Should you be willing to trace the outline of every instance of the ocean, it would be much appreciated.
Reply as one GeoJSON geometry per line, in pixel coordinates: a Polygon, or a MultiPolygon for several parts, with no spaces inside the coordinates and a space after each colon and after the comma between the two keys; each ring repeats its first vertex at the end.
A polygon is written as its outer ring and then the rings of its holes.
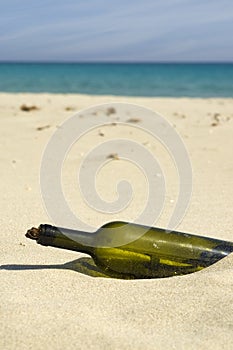
{"type": "Polygon", "coordinates": [[[163,63],[0,63],[0,92],[28,92],[39,93],[43,92],[54,93],[72,93],[102,95],[147,96],[176,97],[233,97],[233,64],[231,63],[163,63]]]}

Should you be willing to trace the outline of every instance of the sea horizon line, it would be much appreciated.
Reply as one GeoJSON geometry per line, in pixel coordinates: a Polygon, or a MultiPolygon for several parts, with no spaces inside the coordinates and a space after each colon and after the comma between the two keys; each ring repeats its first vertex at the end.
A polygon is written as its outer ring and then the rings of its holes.
{"type": "Polygon", "coordinates": [[[233,61],[71,61],[41,60],[9,60],[0,60],[0,64],[123,64],[130,64],[134,65],[141,64],[156,64],[160,65],[178,64],[176,65],[183,64],[188,64],[186,65],[193,64],[199,65],[204,64],[202,65],[209,64],[233,64],[233,61]]]}

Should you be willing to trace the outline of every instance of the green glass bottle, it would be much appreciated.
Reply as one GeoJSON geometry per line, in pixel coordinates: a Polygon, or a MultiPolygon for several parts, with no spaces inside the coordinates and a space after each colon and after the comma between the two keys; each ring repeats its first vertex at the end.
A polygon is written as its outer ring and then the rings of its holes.
{"type": "Polygon", "coordinates": [[[88,254],[92,257],[96,265],[106,274],[120,278],[160,278],[186,274],[198,271],[213,264],[233,252],[233,243],[216,239],[173,231],[169,232],[163,229],[153,228],[131,223],[119,222],[112,222],[103,226],[95,232],[91,233],[55,227],[50,225],[40,225],[38,229],[34,228],[27,231],[26,237],[36,240],[38,244],[82,252],[88,254]],[[116,237],[124,237],[126,244],[116,246],[116,237]]]}

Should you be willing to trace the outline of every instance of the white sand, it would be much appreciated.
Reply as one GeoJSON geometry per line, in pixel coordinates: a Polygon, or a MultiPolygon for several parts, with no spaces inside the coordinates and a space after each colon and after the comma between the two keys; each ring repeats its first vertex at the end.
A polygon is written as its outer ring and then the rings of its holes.
{"type": "MultiPolygon", "coordinates": [[[[233,99],[180,99],[107,97],[73,95],[23,94],[0,94],[1,144],[1,241],[1,308],[0,349],[7,349],[159,349],[233,349],[233,254],[214,265],[197,273],[165,279],[141,280],[130,281],[91,276],[92,272],[80,261],[76,263],[76,272],[71,262],[85,255],[37,245],[24,237],[25,231],[32,226],[50,222],[41,200],[39,180],[40,163],[45,146],[58,125],[76,111],[99,103],[116,101],[137,103],[153,109],[166,117],[176,128],[186,145],[193,166],[193,193],[188,211],[178,229],[184,231],[232,241],[233,195],[233,99]],[[28,112],[19,110],[22,104],[35,105],[41,109],[28,112]],[[219,120],[216,126],[212,126],[216,112],[219,120]],[[47,125],[51,126],[42,130],[36,129],[47,125]],[[75,109],[66,111],[67,106],[75,109]]],[[[77,156],[67,160],[64,185],[67,196],[83,220],[95,228],[116,217],[131,221],[141,209],[141,203],[145,198],[145,188],[138,184],[136,171],[132,178],[135,188],[135,199],[127,209],[117,216],[99,215],[85,204],[73,189],[76,165],[80,163],[91,143],[122,136],[123,131],[117,126],[103,129],[104,136],[100,136],[98,132],[80,143],[77,156]]],[[[177,190],[177,181],[169,171],[169,163],[164,157],[164,162],[167,184],[167,191],[164,212],[158,222],[158,226],[165,226],[172,211],[177,190]]],[[[110,175],[115,186],[115,179],[125,163],[119,163],[119,168],[103,172],[99,180],[99,189],[105,200],[112,200],[110,175]]],[[[148,135],[139,135],[133,130],[131,136],[145,141],[145,145],[160,161],[160,149],[148,135]]],[[[126,174],[133,174],[130,167],[126,174]]],[[[112,161],[109,165],[116,166],[116,162],[112,161]]]]}

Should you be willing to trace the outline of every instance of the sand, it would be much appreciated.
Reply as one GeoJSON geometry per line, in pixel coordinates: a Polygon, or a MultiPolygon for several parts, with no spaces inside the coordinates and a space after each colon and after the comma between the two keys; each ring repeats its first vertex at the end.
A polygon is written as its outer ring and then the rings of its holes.
{"type": "MultiPolygon", "coordinates": [[[[139,104],[158,112],[166,117],[184,141],[192,164],[193,174],[193,187],[191,200],[185,216],[177,229],[216,238],[233,241],[232,225],[233,209],[232,201],[233,195],[233,99],[144,98],[76,95],[24,94],[2,94],[0,96],[1,142],[1,256],[0,345],[1,349],[156,349],[233,349],[233,258],[232,254],[214,265],[197,273],[164,279],[140,280],[123,280],[101,277],[93,277],[94,273],[88,266],[92,262],[83,254],[40,246],[24,237],[25,230],[41,223],[52,223],[42,203],[39,180],[40,163],[47,142],[63,121],[82,109],[97,104],[114,101],[139,104]],[[27,111],[22,105],[38,107],[27,111]]],[[[158,226],[165,227],[173,209],[177,193],[178,180],[174,174],[174,169],[164,152],[150,135],[140,133],[133,127],[142,121],[133,121],[129,129],[124,130],[115,124],[115,114],[108,116],[114,125],[94,130],[90,136],[83,139],[65,164],[64,189],[71,206],[83,221],[96,228],[105,222],[118,218],[131,221],[138,215],[145,199],[145,181],[140,179],[140,171],[133,171],[132,164],[127,167],[120,159],[113,159],[98,177],[98,190],[105,200],[113,200],[116,195],[116,179],[122,171],[133,183],[135,195],[129,207],[115,215],[97,212],[88,206],[74,187],[77,182],[75,169],[85,157],[89,148],[110,138],[134,137],[161,162],[165,170],[167,189],[163,213],[157,222],[158,226]]],[[[115,158],[120,158],[121,154],[116,147],[115,158]]]]}

